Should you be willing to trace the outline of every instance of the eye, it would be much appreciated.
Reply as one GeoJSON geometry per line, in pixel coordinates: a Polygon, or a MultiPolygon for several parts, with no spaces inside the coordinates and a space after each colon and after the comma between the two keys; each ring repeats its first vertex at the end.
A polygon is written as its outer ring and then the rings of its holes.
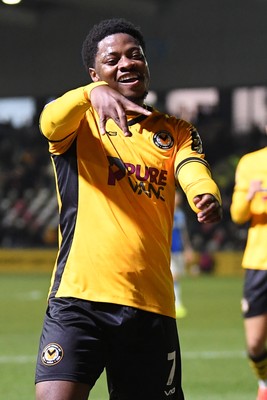
{"type": "Polygon", "coordinates": [[[118,63],[118,59],[113,57],[112,58],[108,58],[105,60],[105,64],[110,65],[112,66],[117,64],[118,63]]]}
{"type": "Polygon", "coordinates": [[[135,51],[132,55],[132,57],[133,59],[142,60],[144,59],[144,55],[139,51],[135,51]]]}

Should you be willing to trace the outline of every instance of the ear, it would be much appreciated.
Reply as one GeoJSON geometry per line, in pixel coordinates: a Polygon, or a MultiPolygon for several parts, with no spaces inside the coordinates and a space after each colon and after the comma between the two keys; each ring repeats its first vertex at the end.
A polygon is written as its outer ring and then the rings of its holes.
{"type": "Polygon", "coordinates": [[[94,68],[89,68],[89,73],[93,82],[101,81],[100,80],[100,79],[94,68]]]}

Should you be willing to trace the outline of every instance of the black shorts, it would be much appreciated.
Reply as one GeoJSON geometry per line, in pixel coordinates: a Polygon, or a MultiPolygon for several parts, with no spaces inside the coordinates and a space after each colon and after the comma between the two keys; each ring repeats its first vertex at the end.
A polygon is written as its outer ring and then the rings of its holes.
{"type": "Polygon", "coordinates": [[[55,380],[67,380],[76,382],[87,383],[92,388],[104,369],[106,370],[110,399],[127,400],[183,400],[184,398],[181,386],[181,369],[180,350],[176,323],[175,319],[130,307],[106,303],[99,303],[70,298],[55,298],[50,300],[46,314],[41,338],[36,370],[36,382],[55,380]]]}
{"type": "Polygon", "coordinates": [[[244,318],[248,318],[265,314],[267,313],[267,271],[265,270],[246,269],[245,274],[243,294],[243,298],[241,303],[243,316],[244,318]]]}

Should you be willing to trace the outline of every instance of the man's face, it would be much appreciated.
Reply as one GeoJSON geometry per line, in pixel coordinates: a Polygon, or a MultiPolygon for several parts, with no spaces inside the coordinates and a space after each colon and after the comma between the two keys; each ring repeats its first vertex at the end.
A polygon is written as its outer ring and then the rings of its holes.
{"type": "Polygon", "coordinates": [[[149,70],[145,56],[141,47],[133,37],[124,33],[118,33],[105,37],[98,45],[98,50],[95,61],[95,68],[90,68],[89,71],[91,77],[94,82],[101,80],[107,82],[109,86],[117,91],[127,98],[137,104],[142,105],[148,90],[149,82],[149,70]]]}

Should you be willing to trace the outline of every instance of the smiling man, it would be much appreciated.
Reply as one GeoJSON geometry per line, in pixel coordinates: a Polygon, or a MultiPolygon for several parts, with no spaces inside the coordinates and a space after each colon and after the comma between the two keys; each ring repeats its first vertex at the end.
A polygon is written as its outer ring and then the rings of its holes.
{"type": "Polygon", "coordinates": [[[99,44],[97,54],[95,58],[94,68],[89,67],[89,72],[93,81],[106,81],[109,85],[111,87],[121,93],[122,95],[140,105],[143,106],[143,102],[147,94],[149,81],[149,72],[148,67],[142,47],[138,43],[134,38],[124,33],[117,33],[119,34],[107,36],[99,44]]]}
{"type": "Polygon", "coordinates": [[[68,92],[45,107],[40,118],[41,131],[47,139],[55,174],[59,207],[59,249],[52,276],[36,368],[36,400],[86,400],[92,388],[105,368],[111,400],[184,400],[181,383],[181,366],[179,342],[176,323],[173,281],[170,266],[170,251],[176,186],[181,186],[200,223],[218,222],[222,216],[220,194],[203,153],[201,140],[196,129],[189,123],[157,111],[144,103],[149,88],[149,71],[145,54],[145,44],[141,31],[131,23],[122,19],[110,19],[101,22],[93,27],[84,42],[82,52],[85,67],[93,82],[68,92]]]}

